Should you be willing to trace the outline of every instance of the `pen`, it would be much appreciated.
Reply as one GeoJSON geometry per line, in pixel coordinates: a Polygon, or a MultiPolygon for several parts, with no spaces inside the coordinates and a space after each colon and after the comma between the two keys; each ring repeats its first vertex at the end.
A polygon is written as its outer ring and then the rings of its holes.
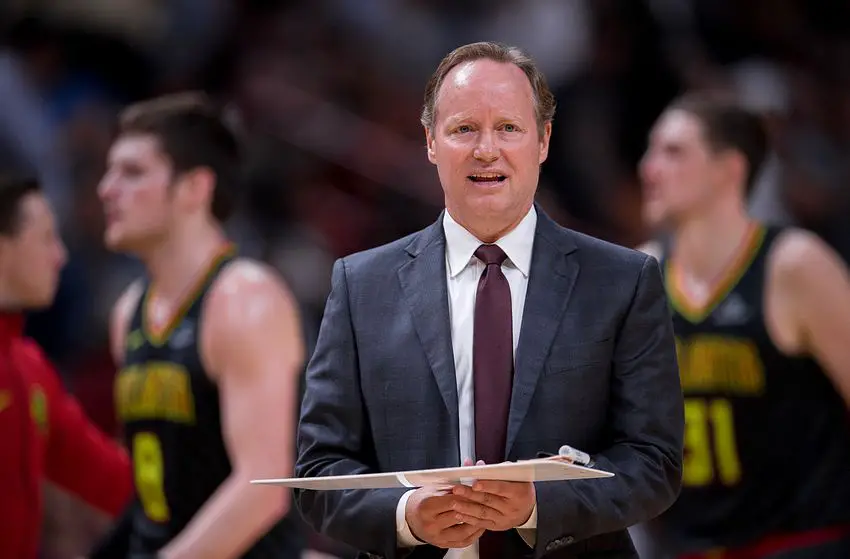
{"type": "Polygon", "coordinates": [[[578,465],[591,468],[594,467],[594,462],[589,454],[585,453],[567,445],[561,446],[557,455],[538,451],[537,458],[550,458],[554,456],[558,456],[578,465]]]}
{"type": "Polygon", "coordinates": [[[558,454],[561,457],[566,458],[575,463],[582,466],[591,466],[591,458],[588,454],[567,445],[564,445],[560,447],[558,454]]]}

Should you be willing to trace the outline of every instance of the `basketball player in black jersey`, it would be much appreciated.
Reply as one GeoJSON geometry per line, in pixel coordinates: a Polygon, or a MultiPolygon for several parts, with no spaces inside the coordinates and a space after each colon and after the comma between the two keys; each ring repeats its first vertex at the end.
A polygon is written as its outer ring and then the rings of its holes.
{"type": "Polygon", "coordinates": [[[652,249],[661,263],[673,312],[686,410],[686,425],[683,485],[679,500],[648,530],[656,546],[646,557],[725,559],[850,559],[850,421],[846,410],[850,397],[850,275],[838,256],[813,234],[801,230],[769,228],[747,217],[746,198],[766,151],[766,137],[758,118],[721,98],[692,94],[673,103],[661,116],[652,131],[640,172],[645,190],[644,214],[649,223],[669,235],[669,241],[652,249]]]}
{"type": "Polygon", "coordinates": [[[250,485],[251,478],[289,477],[293,461],[298,382],[305,353],[295,300],[277,276],[258,262],[236,257],[221,228],[232,201],[239,159],[235,138],[203,97],[191,93],[150,100],[127,109],[121,117],[119,134],[109,153],[108,168],[99,187],[107,222],[105,241],[110,250],[133,254],[144,262],[148,276],[128,287],[115,306],[111,330],[112,347],[119,369],[115,384],[116,408],[133,460],[137,498],[116,536],[101,547],[101,556],[162,559],[293,558],[301,555],[294,527],[284,517],[290,502],[286,490],[250,485]]]}

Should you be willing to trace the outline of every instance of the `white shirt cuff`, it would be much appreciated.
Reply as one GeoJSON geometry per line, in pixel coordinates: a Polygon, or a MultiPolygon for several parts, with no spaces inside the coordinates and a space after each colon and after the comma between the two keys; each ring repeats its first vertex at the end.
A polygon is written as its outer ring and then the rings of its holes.
{"type": "MultiPolygon", "coordinates": [[[[410,495],[416,490],[409,490],[403,494],[398,503],[396,511],[396,523],[397,539],[399,547],[404,548],[414,547],[426,543],[417,539],[412,533],[406,519],[406,505],[410,495]]],[[[536,514],[534,514],[535,518],[535,527],[536,525],[536,514]]]]}
{"type": "Polygon", "coordinates": [[[516,528],[519,534],[523,540],[529,547],[534,548],[536,544],[537,511],[536,502],[528,520],[522,525],[516,528]]]}

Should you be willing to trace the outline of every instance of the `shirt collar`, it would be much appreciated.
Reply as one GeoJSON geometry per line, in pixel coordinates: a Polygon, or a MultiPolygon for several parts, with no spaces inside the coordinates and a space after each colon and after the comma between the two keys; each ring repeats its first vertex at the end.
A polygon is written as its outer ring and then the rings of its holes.
{"type": "MultiPolygon", "coordinates": [[[[529,211],[516,227],[494,243],[505,252],[511,264],[519,270],[526,278],[529,274],[537,219],[536,211],[533,204],[529,211]]],[[[454,278],[466,268],[478,247],[483,243],[467,230],[453,219],[447,209],[444,213],[443,224],[446,241],[447,260],[450,277],[454,278]]]]}
{"type": "Polygon", "coordinates": [[[0,312],[0,343],[1,343],[10,339],[19,337],[23,334],[25,320],[23,312],[13,311],[8,311],[4,310],[0,312]]]}

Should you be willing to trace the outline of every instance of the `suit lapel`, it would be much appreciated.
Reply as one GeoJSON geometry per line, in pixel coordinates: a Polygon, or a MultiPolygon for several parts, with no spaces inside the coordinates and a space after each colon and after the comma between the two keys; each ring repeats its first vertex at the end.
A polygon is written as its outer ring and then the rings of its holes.
{"type": "Polygon", "coordinates": [[[509,415],[505,456],[508,456],[530,405],[535,389],[579,272],[578,260],[570,254],[577,249],[569,231],[558,226],[538,208],[538,223],[534,242],[529,281],[515,361],[515,370],[510,411],[509,415]]]}
{"type": "Polygon", "coordinates": [[[442,228],[442,213],[440,219],[413,239],[406,249],[412,258],[398,270],[398,277],[406,300],[410,307],[415,329],[424,350],[443,399],[451,418],[452,432],[458,433],[458,398],[450,324],[445,255],[445,239],[442,228]]]}

